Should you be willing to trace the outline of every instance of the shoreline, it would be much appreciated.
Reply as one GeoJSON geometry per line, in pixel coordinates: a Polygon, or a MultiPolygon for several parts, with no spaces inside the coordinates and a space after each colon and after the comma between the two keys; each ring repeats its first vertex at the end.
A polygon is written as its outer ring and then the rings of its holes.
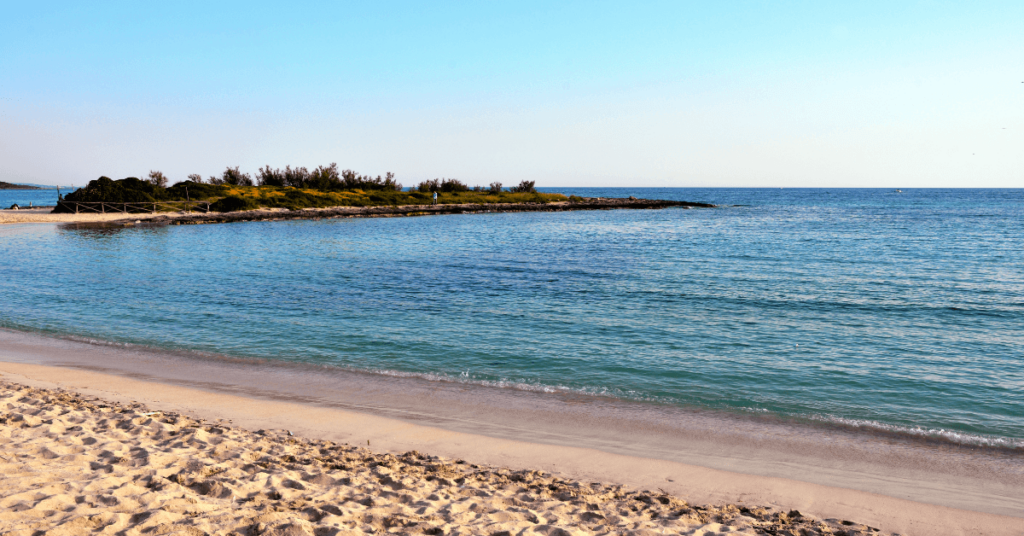
{"type": "MultiPolygon", "coordinates": [[[[872,475],[841,470],[856,460],[837,458],[833,475],[825,477],[847,485],[835,486],[758,474],[757,460],[751,460],[743,448],[719,453],[724,459],[733,458],[732,471],[708,467],[696,456],[697,465],[659,458],[657,448],[646,455],[611,448],[597,437],[554,444],[542,434],[517,432],[512,438],[473,426],[462,429],[431,414],[411,419],[400,414],[329,403],[316,393],[304,398],[283,392],[276,397],[249,391],[236,385],[217,384],[218,377],[205,382],[155,377],[139,371],[152,367],[153,363],[142,363],[142,368],[117,370],[118,363],[108,363],[109,370],[90,369],[75,364],[66,351],[83,353],[83,345],[58,343],[47,348],[28,348],[7,336],[0,358],[0,369],[9,381],[13,373],[44,386],[58,386],[116,401],[139,401],[158,409],[172,409],[205,418],[226,418],[245,428],[286,428],[303,437],[341,441],[372,441],[373,448],[402,452],[412,449],[432,454],[521,469],[542,469],[574,479],[611,481],[637,488],[662,489],[691,502],[765,504],[786,510],[793,509],[822,518],[842,517],[890,531],[915,534],[1018,533],[1024,528],[1024,519],[919,502],[922,498],[933,497],[942,482],[912,481],[915,475],[895,473],[886,476],[894,482],[910,478],[910,486],[881,493],[848,488],[852,478],[870,481],[872,475]],[[50,364],[25,364],[26,353],[50,352],[50,364]]],[[[306,384],[308,379],[291,372],[267,375],[255,374],[271,383],[293,381],[306,384]]],[[[799,458],[777,461],[776,465],[798,471],[799,458]]],[[[449,405],[452,400],[442,393],[433,403],[449,405]]],[[[514,407],[531,419],[540,414],[514,407]]],[[[811,464],[803,467],[813,472],[828,472],[811,464]]],[[[649,441],[642,433],[630,440],[649,441]]],[[[184,363],[181,368],[195,368],[196,363],[184,363]]],[[[394,387],[395,378],[383,379],[394,387]]],[[[198,374],[207,377],[209,371],[205,368],[198,374]]]]}
{"type": "MultiPolygon", "coordinates": [[[[585,448],[551,447],[506,440],[499,441],[402,423],[387,419],[285,403],[271,403],[79,371],[62,371],[54,367],[0,365],[4,380],[36,388],[74,393],[94,400],[97,404],[130,406],[138,413],[180,414],[197,421],[194,427],[214,423],[222,430],[234,429],[277,436],[279,441],[361,445],[364,437],[369,447],[359,449],[360,457],[388,457],[415,450],[442,464],[464,459],[473,469],[499,470],[553,477],[548,481],[572,488],[586,482],[600,483],[629,498],[656,495],[676,510],[697,504],[696,511],[726,512],[763,511],[776,521],[773,530],[785,529],[793,523],[779,520],[779,514],[810,520],[812,529],[824,519],[833,531],[852,529],[858,534],[874,534],[872,529],[903,534],[1017,534],[1024,526],[1024,519],[971,512],[838,488],[710,470],[656,461],[611,455],[585,448]],[[677,494],[666,492],[663,476],[667,472],[702,489],[703,493],[677,494]],[[359,439],[337,435],[338,428],[358,431],[359,439]],[[773,499],[764,500],[766,491],[773,499]]],[[[202,491],[201,473],[186,486],[202,491]]],[[[741,525],[732,530],[750,528],[751,519],[740,519],[741,525]]],[[[723,527],[705,518],[716,526],[706,527],[715,532],[723,527]]],[[[415,487],[415,483],[402,479],[405,488],[415,487]]],[[[570,525],[559,528],[574,530],[582,527],[570,525]]],[[[459,474],[448,476],[458,482],[459,474]]]]}
{"type": "Polygon", "coordinates": [[[583,202],[517,203],[374,206],[363,207],[345,206],[291,210],[283,209],[265,209],[220,213],[140,213],[136,214],[112,213],[51,214],[40,210],[29,209],[0,211],[0,224],[11,223],[92,223],[116,226],[131,226],[137,222],[178,225],[304,219],[361,217],[401,217],[452,214],[533,212],[555,212],[589,210],[687,208],[717,208],[712,204],[679,201],[609,198],[588,198],[583,202]]]}
{"type": "Polygon", "coordinates": [[[20,377],[33,386],[0,378],[0,401],[10,413],[0,417],[6,456],[0,456],[4,487],[0,503],[7,511],[0,519],[0,528],[11,534],[35,534],[56,528],[59,532],[187,533],[298,535],[385,533],[464,534],[663,534],[665,530],[695,534],[880,534],[879,529],[858,522],[751,504],[695,505],[659,489],[635,490],[617,483],[582,481],[532,469],[518,469],[410,451],[393,453],[365,448],[279,429],[252,431],[223,418],[210,419],[175,410],[157,409],[136,401],[119,402],[20,377]]]}
{"type": "MultiPolygon", "coordinates": [[[[52,214],[52,207],[42,209],[33,207],[16,210],[4,209],[0,211],[0,226],[9,225],[47,223],[68,224],[111,224],[115,222],[117,226],[122,226],[126,215],[122,213],[116,214],[52,214]]],[[[132,220],[146,220],[161,216],[161,214],[137,214],[132,220]]]]}

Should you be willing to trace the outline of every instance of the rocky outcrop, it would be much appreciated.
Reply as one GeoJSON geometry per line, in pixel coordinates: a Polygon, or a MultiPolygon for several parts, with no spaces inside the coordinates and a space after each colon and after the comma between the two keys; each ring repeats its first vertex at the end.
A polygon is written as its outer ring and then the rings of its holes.
{"type": "Polygon", "coordinates": [[[277,220],[355,217],[389,217],[446,214],[523,212],[552,212],[586,210],[683,208],[715,208],[714,204],[661,200],[606,198],[582,198],[582,201],[572,202],[501,204],[454,204],[354,207],[336,207],[320,209],[279,210],[256,210],[221,213],[202,213],[169,215],[165,218],[156,218],[147,221],[152,222],[164,220],[171,224],[195,224],[277,220]]]}

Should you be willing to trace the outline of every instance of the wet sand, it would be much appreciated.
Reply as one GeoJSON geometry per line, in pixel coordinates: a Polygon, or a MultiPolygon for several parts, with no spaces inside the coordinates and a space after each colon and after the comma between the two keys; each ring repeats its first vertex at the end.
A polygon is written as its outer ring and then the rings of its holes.
{"type": "MultiPolygon", "coordinates": [[[[655,519],[646,514],[643,522],[658,520],[677,524],[641,527],[638,520],[616,513],[617,524],[586,524],[581,516],[589,506],[564,504],[554,525],[517,518],[502,522],[530,524],[501,529],[490,525],[494,513],[474,512],[474,519],[441,516],[446,533],[463,523],[469,533],[520,532],[531,527],[553,532],[557,526],[569,531],[625,533],[630,530],[668,530],[673,533],[719,528],[709,526],[713,518],[684,520],[682,500],[695,512],[734,512],[737,528],[752,529],[757,523],[780,522],[776,515],[798,509],[809,528],[824,533],[850,529],[821,523],[826,519],[850,520],[886,531],[908,534],[1019,534],[1024,532],[1024,519],[1019,518],[1019,482],[981,474],[983,481],[991,482],[991,489],[973,490],[970,476],[944,467],[933,468],[949,477],[944,480],[893,466],[882,477],[844,459],[849,455],[838,449],[831,473],[810,455],[782,460],[762,457],[740,450],[718,453],[731,470],[716,469],[714,456],[702,457],[683,441],[678,444],[687,464],[650,445],[651,438],[640,433],[626,439],[638,443],[632,452],[597,435],[587,435],[573,429],[562,442],[539,421],[540,431],[528,428],[530,422],[544,419],[543,412],[522,406],[513,409],[526,417],[522,421],[480,405],[477,417],[484,420],[505,419],[509,422],[470,423],[473,413],[432,413],[427,406],[414,416],[409,408],[383,407],[374,390],[366,391],[342,382],[339,389],[352,387],[361,403],[328,403],[323,396],[302,395],[295,392],[262,392],[245,387],[243,383],[219,383],[213,372],[196,362],[180,364],[182,370],[191,370],[209,381],[155,376],[144,373],[118,362],[120,350],[98,349],[109,369],[73,362],[71,354],[88,353],[91,346],[61,341],[41,343],[32,336],[10,332],[1,332],[0,370],[8,380],[47,389],[58,388],[122,404],[141,403],[151,411],[164,411],[229,426],[233,440],[245,445],[260,439],[247,435],[261,429],[288,429],[296,435],[287,437],[313,441],[316,449],[325,448],[319,441],[368,447],[378,455],[398,455],[415,449],[426,456],[439,456],[446,460],[415,458],[416,463],[436,464],[461,458],[487,472],[486,486],[473,492],[481,509],[506,510],[523,491],[496,484],[500,467],[512,472],[542,470],[572,486],[588,487],[587,495],[602,495],[590,484],[599,482],[647,492],[629,497],[667,497],[669,510],[660,511],[655,519]],[[766,468],[788,467],[798,479],[765,476],[766,468]],[[835,486],[805,481],[820,471],[835,486]],[[25,363],[31,358],[41,360],[46,353],[52,361],[46,366],[25,363]],[[696,510],[693,506],[710,505],[710,509],[696,510]],[[967,497],[958,503],[949,496],[967,497]],[[507,502],[487,502],[496,497],[507,502]],[[761,514],[744,514],[743,509],[761,514]],[[63,360],[66,366],[53,366],[63,360]],[[961,508],[948,506],[956,502],[961,508]]],[[[423,496],[436,495],[442,503],[450,504],[457,496],[443,497],[423,473],[412,472],[407,487],[422,491],[423,496]]],[[[302,500],[316,502],[315,496],[340,508],[338,501],[357,492],[351,489],[337,490],[333,484],[302,500]]],[[[268,370],[257,373],[269,383],[294,381],[308,385],[310,377],[290,371],[268,370]]],[[[282,468],[276,489],[280,491],[284,479],[302,483],[303,474],[316,475],[307,468],[282,468]]],[[[639,507],[634,499],[615,499],[613,494],[608,509],[599,510],[606,520],[615,509],[639,507]]],[[[243,481],[221,482],[222,486],[257,494],[242,475],[234,474],[243,481]]],[[[458,406],[459,395],[449,393],[431,401],[441,407],[458,406]]],[[[213,517],[219,523],[245,523],[250,517],[213,517]]],[[[156,363],[134,353],[130,360],[152,369],[156,363]]],[[[265,528],[306,520],[300,516],[276,523],[264,523],[265,528]]],[[[378,378],[385,383],[399,382],[401,389],[409,392],[403,378],[378,378]]],[[[33,436],[34,445],[45,445],[58,439],[33,436]]],[[[83,473],[82,481],[103,481],[102,475],[83,473]]],[[[204,456],[203,452],[182,449],[180,457],[204,456]]],[[[180,491],[185,497],[205,502],[206,495],[189,495],[187,490],[180,491]]],[[[311,456],[278,450],[276,456],[311,456]]],[[[345,455],[369,457],[367,452],[345,451],[345,455]]],[[[165,469],[175,475],[185,467],[176,465],[165,469]]],[[[337,386],[340,377],[328,377],[324,382],[337,386]]],[[[328,474],[334,482],[347,477],[342,474],[328,474]]],[[[267,508],[282,508],[281,503],[261,503],[267,508]]],[[[462,386],[434,386],[460,392],[462,386]]],[[[144,447],[148,453],[170,445],[144,447]]],[[[383,487],[373,492],[391,498],[383,487]]],[[[696,445],[703,448],[713,448],[714,442],[696,445]]],[[[357,467],[361,471],[373,472],[373,467],[357,467]]],[[[172,362],[166,362],[162,369],[174,368],[172,362]]],[[[232,497],[242,497],[241,491],[232,491],[232,497]]],[[[440,504],[432,512],[439,512],[446,507],[440,504]]],[[[159,471],[151,466],[138,471],[159,471]]],[[[941,464],[941,458],[924,461],[941,464]]],[[[312,384],[306,391],[322,388],[312,384]]],[[[609,421],[610,429],[621,425],[609,421]]],[[[544,480],[542,488],[552,484],[544,480]]],[[[204,448],[217,450],[210,444],[204,448]]]]}

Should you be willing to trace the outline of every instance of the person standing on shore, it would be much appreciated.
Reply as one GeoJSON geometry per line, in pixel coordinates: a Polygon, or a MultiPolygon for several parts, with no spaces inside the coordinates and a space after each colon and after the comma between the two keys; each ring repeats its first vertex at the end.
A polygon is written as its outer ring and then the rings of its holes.
{"type": "Polygon", "coordinates": [[[437,193],[435,190],[433,193],[433,204],[436,205],[437,203],[437,193]]]}

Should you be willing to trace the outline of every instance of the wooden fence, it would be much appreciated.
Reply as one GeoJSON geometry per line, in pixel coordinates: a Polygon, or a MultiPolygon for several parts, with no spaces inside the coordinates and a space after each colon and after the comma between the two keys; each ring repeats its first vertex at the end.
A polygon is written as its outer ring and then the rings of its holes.
{"type": "Polygon", "coordinates": [[[210,203],[202,201],[141,202],[120,203],[110,202],[90,202],[62,201],[57,202],[58,207],[64,207],[78,214],[82,212],[101,213],[132,213],[149,212],[154,213],[165,210],[192,212],[190,211],[210,212],[210,203]]]}

